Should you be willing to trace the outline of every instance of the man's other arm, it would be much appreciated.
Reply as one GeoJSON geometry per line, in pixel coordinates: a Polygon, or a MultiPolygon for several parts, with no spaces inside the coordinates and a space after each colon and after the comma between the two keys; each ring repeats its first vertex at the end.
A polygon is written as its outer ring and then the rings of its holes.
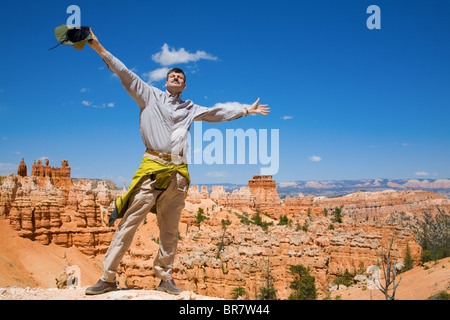
{"type": "Polygon", "coordinates": [[[249,114],[254,114],[267,115],[270,113],[270,109],[267,104],[265,105],[260,105],[259,103],[260,99],[258,98],[253,104],[248,106],[243,109],[241,105],[229,104],[218,104],[214,107],[209,108],[205,107],[196,106],[194,121],[216,122],[220,122],[232,120],[237,119],[243,116],[247,116],[249,114]]]}

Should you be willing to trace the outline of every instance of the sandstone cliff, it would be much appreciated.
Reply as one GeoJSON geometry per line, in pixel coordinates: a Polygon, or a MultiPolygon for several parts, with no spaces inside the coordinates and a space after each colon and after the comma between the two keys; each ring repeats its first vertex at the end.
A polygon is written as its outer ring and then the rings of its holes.
{"type": "MultiPolygon", "coordinates": [[[[179,248],[174,267],[174,279],[185,289],[203,295],[230,298],[231,290],[239,286],[245,287],[249,298],[253,299],[260,287],[265,283],[268,270],[274,278],[278,298],[286,299],[290,293],[289,285],[292,278],[288,271],[289,265],[302,264],[311,268],[319,288],[323,293],[333,279],[343,274],[345,270],[353,271],[376,263],[376,252],[386,245],[395,230],[396,235],[393,253],[399,260],[403,259],[407,244],[412,252],[413,259],[418,265],[421,249],[410,229],[392,219],[392,215],[400,211],[411,217],[417,217],[424,211],[432,211],[439,207],[449,212],[449,200],[444,196],[432,192],[410,191],[360,192],[337,198],[299,196],[280,200],[274,182],[270,176],[254,176],[247,186],[229,193],[220,186],[213,187],[210,194],[206,187],[191,186],[182,215],[179,231],[179,248]],[[266,231],[257,225],[243,223],[242,217],[251,217],[258,213],[268,226],[266,231]],[[199,207],[203,209],[208,219],[199,225],[194,224],[199,207]],[[342,208],[343,216],[342,224],[334,222],[334,208],[342,208]],[[288,225],[279,225],[282,214],[290,220],[288,225]],[[229,221],[227,226],[221,221],[229,221]]],[[[107,249],[115,228],[106,225],[115,198],[121,195],[123,191],[109,187],[106,182],[84,179],[72,179],[66,176],[23,176],[11,174],[0,181],[0,219],[6,220],[18,235],[44,245],[56,245],[63,248],[76,248],[87,256],[100,260],[107,249]]],[[[154,215],[149,213],[144,223],[140,226],[132,246],[123,260],[119,270],[119,278],[122,286],[152,289],[159,283],[154,277],[153,260],[157,252],[159,233],[154,215]]]]}
{"type": "Polygon", "coordinates": [[[73,180],[65,177],[60,177],[55,180],[50,177],[24,176],[18,176],[11,174],[2,180],[0,188],[0,218],[9,220],[12,227],[17,231],[20,236],[37,241],[45,245],[52,243],[65,247],[77,246],[84,254],[93,255],[105,253],[113,234],[114,230],[105,226],[112,209],[112,200],[121,194],[122,190],[111,190],[107,188],[105,182],[94,183],[93,181],[84,179],[73,180]]]}
{"type": "MultiPolygon", "coordinates": [[[[278,298],[286,299],[290,293],[289,285],[293,278],[288,272],[288,266],[298,264],[311,267],[319,288],[324,291],[331,280],[343,274],[346,269],[352,272],[363,266],[367,267],[376,263],[376,251],[386,245],[395,229],[396,239],[393,253],[399,260],[403,259],[407,243],[412,251],[413,258],[417,264],[420,258],[420,249],[411,231],[394,225],[348,221],[335,226],[335,230],[330,230],[331,219],[326,217],[317,217],[297,216],[300,225],[308,224],[307,231],[300,230],[295,226],[279,226],[277,221],[266,217],[266,221],[273,221],[275,225],[268,228],[267,232],[254,225],[243,225],[235,214],[241,212],[234,209],[230,211],[217,205],[208,215],[209,219],[201,227],[192,226],[187,229],[184,223],[180,225],[179,253],[174,266],[174,278],[185,288],[200,294],[229,298],[233,289],[239,286],[246,288],[250,298],[265,284],[268,266],[274,279],[278,298]],[[231,223],[224,232],[220,221],[227,218],[231,223]],[[219,253],[218,245],[223,239],[224,249],[219,253]]],[[[120,273],[129,286],[139,288],[150,288],[156,285],[156,281],[153,277],[152,260],[157,252],[157,230],[143,225],[138,232],[138,239],[121,265],[120,273]],[[153,238],[154,244],[149,244],[153,238]]],[[[153,224],[151,218],[148,223],[153,224]]]]}

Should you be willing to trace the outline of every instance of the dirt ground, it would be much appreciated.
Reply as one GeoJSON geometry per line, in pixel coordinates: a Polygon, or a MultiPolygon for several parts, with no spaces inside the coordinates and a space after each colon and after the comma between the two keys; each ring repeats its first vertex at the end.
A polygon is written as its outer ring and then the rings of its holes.
{"type": "MultiPolygon", "coordinates": [[[[187,291],[178,296],[152,290],[124,289],[97,296],[87,296],[83,294],[87,287],[96,283],[102,272],[101,260],[87,257],[74,247],[66,248],[51,244],[46,246],[18,236],[16,232],[9,226],[9,221],[0,219],[0,300],[204,300],[209,299],[214,300],[219,298],[203,296],[187,291]],[[79,274],[79,287],[67,289],[57,289],[57,283],[56,279],[67,266],[77,266],[79,274]]],[[[437,264],[433,262],[427,263],[426,266],[417,267],[401,275],[402,279],[397,291],[396,300],[425,300],[431,296],[443,291],[450,293],[450,258],[440,260],[437,264]]],[[[378,289],[358,288],[350,288],[332,292],[331,299],[338,297],[343,300],[384,300],[384,296],[378,289]]]]}
{"type": "MultiPolygon", "coordinates": [[[[425,300],[438,293],[445,291],[450,294],[450,258],[439,260],[437,264],[434,262],[427,262],[424,266],[416,267],[399,275],[396,280],[402,278],[396,292],[395,300],[425,300]]],[[[367,288],[350,288],[332,292],[331,298],[339,296],[343,300],[385,300],[384,295],[376,288],[371,289],[367,288]]]]}
{"type": "Polygon", "coordinates": [[[219,300],[221,299],[194,294],[192,291],[185,291],[178,295],[173,295],[166,293],[153,290],[127,289],[122,289],[100,295],[86,295],[84,294],[86,287],[80,288],[59,289],[55,288],[44,289],[42,288],[34,288],[10,287],[5,288],[0,288],[0,300],[219,300]]]}

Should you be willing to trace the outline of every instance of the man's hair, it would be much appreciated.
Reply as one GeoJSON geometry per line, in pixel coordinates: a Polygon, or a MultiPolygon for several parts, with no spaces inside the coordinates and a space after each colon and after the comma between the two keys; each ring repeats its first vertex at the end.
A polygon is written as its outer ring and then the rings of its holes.
{"type": "Polygon", "coordinates": [[[166,79],[167,80],[168,80],[169,74],[175,72],[175,73],[179,73],[183,74],[184,78],[184,83],[186,83],[186,76],[183,70],[179,68],[175,68],[177,67],[170,69],[167,74],[166,79]]]}

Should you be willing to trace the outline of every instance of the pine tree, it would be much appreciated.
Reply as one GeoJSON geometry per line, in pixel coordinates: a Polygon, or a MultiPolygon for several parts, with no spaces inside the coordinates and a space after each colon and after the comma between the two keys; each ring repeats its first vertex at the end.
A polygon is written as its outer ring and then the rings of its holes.
{"type": "Polygon", "coordinates": [[[278,224],[279,225],[287,225],[289,224],[289,220],[287,216],[285,215],[280,215],[280,220],[278,224]]]}
{"type": "Polygon", "coordinates": [[[266,286],[265,286],[260,287],[259,291],[261,293],[257,294],[256,295],[256,299],[263,300],[276,300],[277,298],[276,294],[276,290],[274,287],[274,279],[270,271],[270,264],[268,259],[267,263],[266,284],[266,286]]]}
{"type": "Polygon", "coordinates": [[[422,248],[422,262],[425,262],[442,259],[450,256],[450,217],[449,213],[437,207],[437,212],[422,212],[423,220],[418,222],[419,228],[412,228],[418,241],[422,248]]]}
{"type": "Polygon", "coordinates": [[[221,242],[218,245],[218,251],[216,257],[217,260],[218,258],[219,260],[221,251],[223,251],[225,246],[224,241],[227,226],[231,224],[231,222],[227,215],[227,220],[222,219],[221,222],[223,233],[221,238],[221,242]]]}
{"type": "Polygon", "coordinates": [[[410,248],[409,247],[409,243],[407,243],[406,251],[404,260],[403,261],[403,267],[401,271],[401,272],[405,272],[409,270],[413,269],[414,265],[413,264],[413,260],[411,254],[410,248]]]}
{"type": "Polygon", "coordinates": [[[342,223],[342,209],[338,207],[336,207],[334,211],[334,222],[338,223],[342,223]]]}
{"type": "Polygon", "coordinates": [[[198,209],[195,221],[194,222],[195,225],[200,226],[201,223],[205,220],[209,220],[209,218],[208,217],[204,215],[204,210],[202,208],[198,208],[198,209]]]}
{"type": "Polygon", "coordinates": [[[422,250],[422,261],[423,263],[428,262],[432,260],[429,247],[429,239],[426,225],[423,225],[423,230],[421,242],[422,250]]]}
{"type": "Polygon", "coordinates": [[[239,286],[239,287],[234,288],[231,293],[231,297],[233,300],[237,300],[239,297],[243,297],[247,296],[247,293],[244,287],[239,286]]]}
{"type": "Polygon", "coordinates": [[[315,284],[315,278],[310,275],[310,269],[306,268],[302,265],[293,265],[289,267],[289,272],[296,278],[290,283],[290,288],[294,290],[290,295],[288,299],[291,300],[317,300],[317,290],[315,284]]]}
{"type": "Polygon", "coordinates": [[[261,217],[258,211],[255,216],[254,214],[251,219],[251,223],[259,226],[265,231],[267,231],[269,226],[273,225],[273,222],[264,222],[261,217]]]}
{"type": "Polygon", "coordinates": [[[262,218],[259,213],[258,211],[256,214],[257,215],[252,216],[251,221],[252,219],[253,224],[261,226],[259,225],[261,225],[263,221],[262,222],[262,218]]]}

